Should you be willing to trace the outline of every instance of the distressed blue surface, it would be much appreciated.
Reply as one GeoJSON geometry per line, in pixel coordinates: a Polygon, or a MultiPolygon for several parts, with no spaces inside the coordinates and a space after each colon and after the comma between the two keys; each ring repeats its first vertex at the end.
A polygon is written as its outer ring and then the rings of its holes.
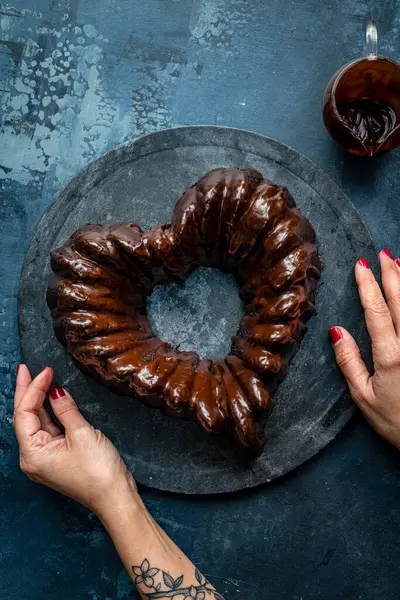
{"type": "MultiPolygon", "coordinates": [[[[368,14],[376,17],[381,34],[381,53],[400,61],[400,9],[398,0],[158,0],[26,1],[0,5],[0,183],[1,187],[0,226],[1,259],[0,266],[0,459],[1,495],[0,518],[1,558],[0,595],[2,599],[124,600],[136,597],[110,542],[95,517],[73,503],[28,481],[18,470],[17,448],[11,426],[11,408],[16,364],[19,359],[16,296],[24,254],[36,224],[58,189],[85,164],[119,142],[162,127],[201,123],[230,125],[265,133],[301,151],[325,169],[354,201],[369,227],[378,247],[389,246],[394,253],[400,253],[398,230],[400,206],[400,151],[369,163],[341,153],[325,133],[320,116],[321,98],[326,82],[339,65],[362,54],[362,23],[368,14]]],[[[327,449],[296,472],[271,485],[246,493],[216,498],[184,498],[145,490],[143,496],[157,520],[228,598],[312,600],[398,600],[399,592],[398,544],[400,529],[399,457],[357,418],[327,449]]]]}

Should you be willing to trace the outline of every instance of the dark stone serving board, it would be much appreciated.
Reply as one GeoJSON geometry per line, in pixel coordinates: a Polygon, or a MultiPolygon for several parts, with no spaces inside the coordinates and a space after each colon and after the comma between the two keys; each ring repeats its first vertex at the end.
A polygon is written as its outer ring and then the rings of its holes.
{"type": "MultiPolygon", "coordinates": [[[[26,257],[21,279],[19,299],[20,335],[25,360],[35,374],[47,363],[54,367],[57,383],[68,388],[91,423],[105,432],[114,441],[139,483],[160,489],[191,494],[220,493],[255,486],[281,476],[310,458],[333,439],[351,416],[353,408],[346,396],[345,384],[335,364],[327,333],[330,325],[339,324],[347,327],[357,338],[363,350],[367,351],[368,345],[353,275],[353,265],[358,257],[365,256],[375,267],[376,253],[369,234],[353,204],[325,173],[303,156],[276,141],[261,135],[231,128],[208,126],[194,126],[160,131],[123,144],[99,158],[78,174],[58,196],[38,225],[26,257]],[[115,395],[82,374],[55,339],[45,297],[46,287],[51,276],[49,256],[51,250],[64,242],[75,229],[87,223],[107,223],[133,220],[145,228],[170,220],[172,210],[180,194],[209,169],[230,166],[253,167],[274,181],[287,186],[317,232],[321,255],[325,266],[317,301],[319,315],[311,320],[309,330],[285,380],[275,397],[275,408],[267,423],[268,441],[262,456],[251,462],[238,455],[230,443],[208,434],[195,424],[171,419],[131,399],[115,395]]],[[[177,286],[155,290],[149,304],[151,320],[158,334],[165,339],[214,358],[224,356],[240,319],[241,309],[233,280],[217,271],[201,269],[192,276],[181,289],[177,286]]]]}

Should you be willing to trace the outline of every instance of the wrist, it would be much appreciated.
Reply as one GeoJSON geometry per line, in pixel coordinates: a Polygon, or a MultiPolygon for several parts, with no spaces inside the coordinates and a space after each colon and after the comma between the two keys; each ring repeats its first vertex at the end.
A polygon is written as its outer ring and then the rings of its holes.
{"type": "Polygon", "coordinates": [[[125,515],[137,513],[146,510],[138,492],[136,485],[130,474],[126,479],[122,480],[119,484],[112,487],[108,492],[96,505],[93,510],[106,528],[113,527],[115,522],[121,522],[125,515]]]}

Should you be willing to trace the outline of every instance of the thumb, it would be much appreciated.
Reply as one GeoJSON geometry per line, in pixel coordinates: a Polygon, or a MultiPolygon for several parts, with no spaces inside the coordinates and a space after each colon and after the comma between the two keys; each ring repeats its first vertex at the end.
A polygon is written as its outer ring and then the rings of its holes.
{"type": "Polygon", "coordinates": [[[346,329],[339,327],[332,327],[329,331],[331,341],[337,363],[343,374],[348,384],[351,395],[357,404],[363,403],[369,396],[369,387],[370,375],[362,358],[357,343],[351,335],[346,329]]]}
{"type": "Polygon", "coordinates": [[[49,395],[51,406],[57,418],[66,430],[76,429],[86,427],[89,425],[88,423],[79,410],[77,405],[69,393],[64,388],[57,386],[53,386],[50,391],[49,395]]]}

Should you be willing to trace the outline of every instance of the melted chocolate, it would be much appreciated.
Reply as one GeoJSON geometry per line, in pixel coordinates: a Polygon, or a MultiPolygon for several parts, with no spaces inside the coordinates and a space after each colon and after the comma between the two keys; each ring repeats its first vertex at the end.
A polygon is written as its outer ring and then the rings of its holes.
{"type": "Polygon", "coordinates": [[[179,198],[171,222],[144,232],[135,223],[121,223],[109,226],[89,225],[75,232],[65,245],[52,253],[52,268],[55,274],[47,293],[56,336],[72,355],[82,369],[116,392],[131,395],[174,416],[196,420],[208,431],[232,430],[241,444],[257,452],[262,448],[264,437],[257,422],[261,413],[270,408],[270,392],[286,373],[289,360],[298,347],[305,330],[305,322],[314,313],[313,298],[321,267],[317,254],[314,229],[295,207],[295,202],[286,189],[264,179],[256,170],[215,169],[206,174],[179,198]],[[238,334],[232,340],[231,353],[222,361],[201,360],[195,352],[182,352],[155,337],[145,316],[146,298],[157,284],[184,280],[199,265],[213,267],[233,273],[241,287],[240,294],[247,303],[246,314],[241,321],[238,334]]]}
{"type": "Polygon", "coordinates": [[[352,100],[345,104],[338,106],[338,110],[344,121],[352,130],[355,135],[362,143],[372,146],[385,140],[391,132],[396,126],[396,113],[392,106],[386,102],[373,100],[366,98],[352,100]]]}

